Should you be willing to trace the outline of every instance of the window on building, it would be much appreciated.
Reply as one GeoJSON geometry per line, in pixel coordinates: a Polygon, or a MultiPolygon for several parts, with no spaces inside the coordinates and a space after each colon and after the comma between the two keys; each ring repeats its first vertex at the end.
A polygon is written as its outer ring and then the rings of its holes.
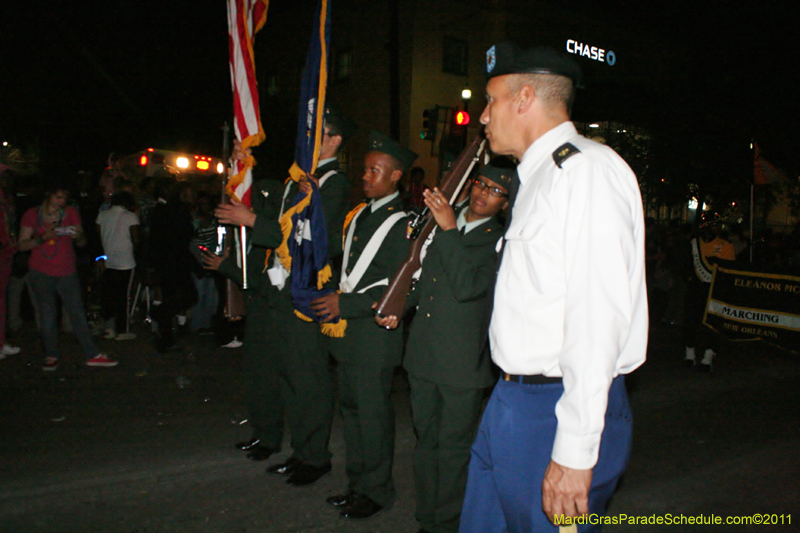
{"type": "Polygon", "coordinates": [[[465,76],[469,73],[467,71],[468,59],[468,45],[467,41],[462,40],[450,37],[444,37],[443,45],[442,68],[443,72],[465,76]]]}
{"type": "Polygon", "coordinates": [[[352,59],[352,53],[348,50],[341,51],[336,54],[335,71],[335,81],[341,81],[349,79],[351,73],[352,59]]]}

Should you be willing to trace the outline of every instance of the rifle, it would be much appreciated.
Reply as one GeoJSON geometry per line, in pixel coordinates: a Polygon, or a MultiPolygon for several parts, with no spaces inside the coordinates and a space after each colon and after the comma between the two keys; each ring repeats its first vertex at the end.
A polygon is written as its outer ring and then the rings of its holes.
{"type": "MultiPolygon", "coordinates": [[[[412,285],[413,274],[421,267],[420,254],[427,238],[437,223],[427,207],[409,223],[407,231],[407,238],[413,241],[408,257],[395,274],[376,308],[376,313],[379,317],[394,316],[401,318],[403,314],[406,299],[412,285]]],[[[461,191],[466,180],[484,149],[486,141],[480,132],[461,153],[441,182],[439,189],[445,197],[449,197],[449,203],[453,203],[461,191]]]]}
{"type": "MultiPolygon", "coordinates": [[[[238,285],[231,280],[226,278],[225,281],[225,290],[223,296],[223,313],[225,317],[230,320],[237,320],[247,315],[242,292],[238,285]]],[[[216,254],[220,255],[227,249],[232,251],[232,253],[237,253],[233,237],[236,228],[234,226],[227,225],[223,226],[218,226],[218,238],[216,254]]],[[[226,121],[223,127],[223,160],[229,164],[230,152],[229,154],[230,134],[230,127],[226,121]]],[[[222,182],[221,202],[225,203],[229,202],[229,198],[226,194],[226,186],[230,171],[229,173],[223,173],[222,182]]],[[[242,257],[242,262],[246,262],[246,257],[242,257]]]]}

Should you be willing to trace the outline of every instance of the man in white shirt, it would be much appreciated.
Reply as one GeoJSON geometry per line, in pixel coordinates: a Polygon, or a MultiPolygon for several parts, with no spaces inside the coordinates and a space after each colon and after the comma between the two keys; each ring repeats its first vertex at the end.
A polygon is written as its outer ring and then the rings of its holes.
{"type": "Polygon", "coordinates": [[[106,339],[127,340],[135,338],[135,334],[131,333],[128,313],[129,301],[136,264],[134,252],[140,241],[139,218],[134,212],[135,204],[133,196],[127,192],[117,192],[111,198],[111,208],[99,213],[96,221],[101,238],[105,259],[101,264],[104,268],[103,279],[103,317],[108,321],[105,335],[106,339]]]}
{"type": "Polygon", "coordinates": [[[520,185],[516,194],[496,286],[490,337],[492,356],[502,373],[487,407],[473,448],[460,532],[549,531],[566,518],[592,513],[603,514],[628,461],[632,432],[632,420],[623,378],[645,361],[648,321],[644,268],[644,224],[641,198],[635,175],[614,150],[580,136],[568,118],[575,87],[580,81],[580,69],[573,61],[548,49],[521,50],[511,43],[500,43],[487,51],[487,105],[481,117],[493,152],[518,157],[520,185]]]}

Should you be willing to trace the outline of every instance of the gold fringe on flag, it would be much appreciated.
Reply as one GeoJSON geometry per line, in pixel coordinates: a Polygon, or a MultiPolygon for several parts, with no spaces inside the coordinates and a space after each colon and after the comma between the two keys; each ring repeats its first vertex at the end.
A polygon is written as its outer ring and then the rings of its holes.
{"type": "Polygon", "coordinates": [[[323,285],[331,279],[332,275],[332,270],[329,263],[323,269],[318,272],[317,277],[317,289],[322,291],[323,285]]]}
{"type": "MultiPolygon", "coordinates": [[[[309,192],[305,198],[292,207],[285,211],[279,221],[283,238],[279,247],[275,250],[283,266],[287,271],[291,272],[291,258],[288,247],[288,240],[290,237],[293,229],[292,216],[306,208],[310,204],[311,192],[309,192]]],[[[290,179],[297,183],[305,174],[295,162],[289,170],[290,175],[286,182],[290,179]]]]}
{"type": "Polygon", "coordinates": [[[294,309],[294,313],[297,317],[306,322],[311,322],[315,321],[313,319],[308,317],[298,310],[294,309]]]}
{"type": "Polygon", "coordinates": [[[345,335],[345,331],[347,327],[347,321],[340,318],[338,322],[334,324],[332,323],[327,323],[321,324],[321,331],[324,335],[335,338],[343,338],[345,335]]]}

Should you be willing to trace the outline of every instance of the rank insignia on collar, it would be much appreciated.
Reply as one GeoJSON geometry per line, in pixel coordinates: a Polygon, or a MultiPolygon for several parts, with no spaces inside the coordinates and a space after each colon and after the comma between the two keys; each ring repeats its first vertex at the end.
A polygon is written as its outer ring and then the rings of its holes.
{"type": "Polygon", "coordinates": [[[556,149],[552,154],[553,159],[555,163],[559,168],[563,168],[562,165],[567,159],[576,154],[581,152],[580,150],[570,143],[565,143],[556,149]]]}

